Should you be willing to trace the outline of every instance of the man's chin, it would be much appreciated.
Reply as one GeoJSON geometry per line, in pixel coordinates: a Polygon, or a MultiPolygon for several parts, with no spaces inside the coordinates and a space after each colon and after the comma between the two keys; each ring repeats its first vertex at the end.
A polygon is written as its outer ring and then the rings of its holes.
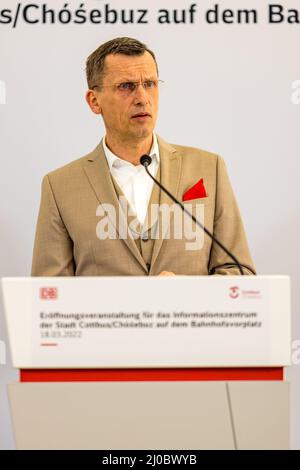
{"type": "Polygon", "coordinates": [[[145,128],[134,129],[131,133],[131,134],[134,138],[143,140],[147,138],[153,134],[153,132],[154,128],[145,127],[145,128]]]}

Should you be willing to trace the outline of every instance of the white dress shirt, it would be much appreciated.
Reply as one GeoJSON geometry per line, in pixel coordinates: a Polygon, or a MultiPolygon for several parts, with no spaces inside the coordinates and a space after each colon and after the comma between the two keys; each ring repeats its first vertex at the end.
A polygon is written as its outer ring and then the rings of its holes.
{"type": "MultiPolygon", "coordinates": [[[[143,225],[147,212],[148,206],[152,191],[154,182],[147,174],[144,167],[141,164],[135,165],[116,156],[107,146],[104,137],[103,142],[104,151],[109,167],[111,174],[123,192],[136,215],[141,225],[143,225]]],[[[159,149],[156,135],[153,133],[153,144],[149,155],[152,157],[152,161],[148,168],[153,177],[156,175],[159,165],[159,149]]]]}

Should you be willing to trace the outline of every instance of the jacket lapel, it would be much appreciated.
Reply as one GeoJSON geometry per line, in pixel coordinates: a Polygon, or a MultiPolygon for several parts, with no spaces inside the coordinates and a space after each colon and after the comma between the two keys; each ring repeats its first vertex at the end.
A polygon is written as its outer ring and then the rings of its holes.
{"type": "MultiPolygon", "coordinates": [[[[141,229],[142,233],[149,231],[156,224],[158,217],[160,201],[160,188],[155,184],[153,184],[153,187],[148,205],[146,217],[143,225],[141,229]]],[[[159,166],[155,177],[159,182],[160,180],[160,165],[159,166]]]]}
{"type": "MultiPolygon", "coordinates": [[[[160,152],[161,171],[160,176],[162,185],[168,189],[177,199],[182,166],[181,155],[176,151],[177,150],[158,136],[159,153],[160,152]]],[[[163,211],[160,211],[159,216],[159,237],[155,240],[153,250],[151,262],[151,271],[157,258],[163,242],[166,233],[169,228],[169,221],[163,221],[163,211]]],[[[161,190],[160,205],[166,204],[171,207],[174,203],[165,192],[161,190]]]]}
{"type": "Polygon", "coordinates": [[[127,215],[120,207],[107,162],[101,142],[92,153],[88,159],[88,163],[84,166],[84,170],[100,204],[112,204],[115,210],[116,218],[111,217],[110,211],[108,212],[108,216],[112,225],[116,228],[116,232],[120,237],[120,228],[122,226],[121,237],[129,249],[147,272],[148,270],[146,264],[133,238],[130,230],[128,230],[128,224],[127,215]]]}

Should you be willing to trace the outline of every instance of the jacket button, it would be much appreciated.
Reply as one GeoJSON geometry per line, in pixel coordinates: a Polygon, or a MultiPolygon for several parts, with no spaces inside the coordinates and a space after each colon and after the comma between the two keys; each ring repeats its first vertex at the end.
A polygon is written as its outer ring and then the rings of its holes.
{"type": "Polygon", "coordinates": [[[148,270],[149,271],[150,271],[151,265],[150,263],[147,263],[146,266],[148,270]]]}
{"type": "Polygon", "coordinates": [[[149,238],[145,236],[146,237],[144,237],[140,239],[144,242],[146,242],[150,239],[149,238]]]}

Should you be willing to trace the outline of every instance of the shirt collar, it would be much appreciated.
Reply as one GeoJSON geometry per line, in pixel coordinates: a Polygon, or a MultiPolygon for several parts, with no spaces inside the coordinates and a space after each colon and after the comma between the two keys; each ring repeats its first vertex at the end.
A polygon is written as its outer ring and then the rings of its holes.
{"type": "MultiPolygon", "coordinates": [[[[107,146],[106,143],[106,136],[102,140],[104,152],[109,166],[110,172],[112,169],[112,167],[119,167],[127,165],[133,165],[125,160],[124,160],[115,155],[107,146]]],[[[157,164],[160,160],[159,151],[159,148],[157,138],[155,133],[153,133],[153,140],[151,149],[149,154],[152,158],[156,160],[157,164]]]]}

